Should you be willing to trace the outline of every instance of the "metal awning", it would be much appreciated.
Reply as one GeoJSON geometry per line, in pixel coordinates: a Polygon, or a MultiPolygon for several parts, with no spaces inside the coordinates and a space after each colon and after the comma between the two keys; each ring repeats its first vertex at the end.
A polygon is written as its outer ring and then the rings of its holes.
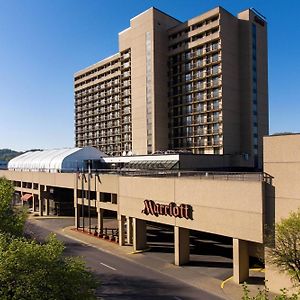
{"type": "Polygon", "coordinates": [[[21,199],[22,201],[26,201],[30,200],[31,197],[32,199],[32,194],[27,194],[29,193],[22,195],[21,199]]]}

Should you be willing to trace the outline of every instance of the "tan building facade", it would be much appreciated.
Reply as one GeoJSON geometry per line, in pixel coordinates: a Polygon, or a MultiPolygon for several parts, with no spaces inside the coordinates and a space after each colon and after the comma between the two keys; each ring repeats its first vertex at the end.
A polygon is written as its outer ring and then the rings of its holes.
{"type": "MultiPolygon", "coordinates": [[[[174,258],[175,264],[180,265],[187,263],[189,259],[190,248],[189,243],[189,231],[193,230],[226,236],[233,238],[234,277],[237,282],[241,282],[249,276],[249,261],[250,249],[261,249],[263,242],[264,218],[264,196],[272,178],[260,173],[211,173],[207,173],[203,176],[197,173],[180,172],[175,176],[154,174],[145,176],[137,174],[92,174],[60,173],[1,171],[0,176],[4,176],[14,182],[15,188],[21,197],[30,194],[33,198],[33,210],[38,211],[40,215],[49,214],[49,206],[57,189],[63,188],[72,191],[72,199],[75,209],[75,227],[79,227],[83,208],[92,207],[98,214],[98,228],[100,233],[103,227],[103,211],[115,212],[119,223],[119,245],[124,245],[126,241],[132,240],[134,251],[147,248],[147,239],[146,222],[154,222],[174,226],[174,258]],[[125,231],[125,221],[132,226],[132,232],[125,231]],[[242,193],[243,199],[239,198],[242,193]]],[[[90,230],[87,224],[85,230],[90,230]]]]}
{"type": "MultiPolygon", "coordinates": [[[[267,197],[266,202],[268,206],[269,224],[279,222],[283,218],[288,217],[289,213],[300,209],[300,188],[299,184],[300,178],[300,134],[289,134],[287,135],[270,136],[264,138],[264,170],[274,177],[273,181],[275,188],[275,192],[274,197],[267,197]]],[[[268,262],[267,253],[266,254],[266,274],[265,274],[268,285],[272,291],[279,292],[281,288],[288,288],[292,292],[292,284],[287,274],[281,273],[268,262]]]]}
{"type": "Polygon", "coordinates": [[[189,261],[190,250],[189,239],[191,230],[219,235],[232,238],[233,274],[235,282],[243,282],[249,276],[249,256],[264,255],[265,248],[266,265],[265,274],[268,286],[272,292],[279,292],[281,288],[291,288],[291,283],[288,276],[279,272],[269,264],[265,242],[265,227],[270,228],[282,218],[287,217],[289,213],[300,208],[299,188],[300,172],[300,134],[290,135],[264,137],[264,173],[200,172],[178,170],[176,173],[155,171],[149,173],[109,170],[98,173],[59,173],[20,171],[0,171],[0,176],[4,176],[13,182],[18,196],[25,198],[32,197],[33,209],[41,215],[48,214],[51,201],[64,199],[69,201],[75,209],[75,228],[85,226],[86,230],[91,230],[90,224],[82,225],[82,218],[87,216],[87,209],[92,208],[97,216],[97,232],[101,235],[103,228],[103,216],[105,212],[113,212],[118,221],[118,241],[121,246],[126,243],[132,244],[134,251],[147,248],[147,223],[152,222],[170,226],[174,229],[174,264],[183,265],[189,261]]]}
{"type": "Polygon", "coordinates": [[[154,8],[151,8],[130,20],[130,27],[119,33],[119,52],[111,57],[106,59],[75,74],[75,110],[76,146],[95,146],[107,154],[120,155],[126,153],[139,155],[150,154],[159,150],[189,150],[196,154],[243,154],[253,161],[253,165],[261,167],[262,155],[262,136],[268,134],[267,32],[267,22],[253,10],[246,10],[235,17],[220,6],[197,17],[183,23],[154,8]]]}

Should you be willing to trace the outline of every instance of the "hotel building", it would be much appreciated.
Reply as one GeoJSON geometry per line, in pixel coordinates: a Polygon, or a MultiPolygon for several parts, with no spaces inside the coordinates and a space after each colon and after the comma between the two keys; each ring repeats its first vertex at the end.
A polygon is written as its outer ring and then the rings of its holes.
{"type": "MultiPolygon", "coordinates": [[[[75,215],[74,227],[102,237],[106,235],[103,220],[106,212],[114,215],[117,226],[115,237],[120,246],[131,245],[134,251],[146,249],[149,237],[148,226],[153,223],[172,228],[175,265],[184,265],[190,261],[190,242],[193,231],[230,238],[231,242],[233,280],[237,283],[247,280],[249,273],[249,258],[258,255],[268,257],[265,242],[265,227],[273,228],[273,224],[299,208],[300,154],[300,134],[265,137],[262,152],[262,137],[268,133],[268,108],[266,23],[263,17],[254,10],[246,10],[235,17],[222,8],[218,7],[183,23],[153,8],[131,19],[129,28],[119,34],[119,52],[75,74],[75,101],[76,146],[81,148],[28,152],[10,161],[7,170],[0,170],[0,176],[4,176],[14,183],[16,199],[29,203],[33,211],[41,215],[56,213],[62,214],[71,209],[75,215]],[[261,168],[262,164],[262,153],[264,153],[263,172],[216,172],[219,167],[223,170],[239,164],[238,156],[244,156],[249,166],[261,168]],[[159,150],[189,150],[198,155],[176,153],[165,155],[147,155],[159,150]],[[89,221],[91,213],[97,217],[97,226],[89,221]],[[137,154],[117,157],[106,156],[103,152],[117,156],[123,154],[137,154]]],[[[280,273],[266,261],[265,276],[271,291],[278,292],[280,288],[292,286],[288,276],[280,273]]]]}
{"type": "Polygon", "coordinates": [[[262,136],[268,134],[268,89],[267,66],[267,24],[264,18],[254,10],[248,9],[234,16],[220,6],[185,22],[180,21],[154,8],[149,9],[130,20],[130,27],[119,33],[119,52],[105,59],[76,73],[74,78],[76,147],[93,146],[110,155],[143,155],[166,150],[188,150],[195,154],[245,155],[254,167],[262,168],[262,136]]]}
{"type": "MultiPolygon", "coordinates": [[[[10,161],[8,166],[9,170],[0,170],[0,176],[4,176],[14,183],[17,198],[30,205],[32,210],[40,215],[46,215],[56,213],[63,214],[72,209],[75,215],[75,228],[105,237],[104,214],[109,213],[115,217],[118,229],[115,238],[121,246],[130,244],[135,252],[144,249],[151,244],[151,232],[147,226],[153,222],[160,226],[168,226],[172,228],[174,239],[174,265],[183,265],[190,261],[190,241],[194,231],[201,233],[212,234],[232,239],[232,246],[227,250],[232,251],[233,279],[236,283],[244,282],[249,277],[249,258],[258,255],[267,257],[267,249],[265,243],[265,228],[273,229],[273,224],[288,216],[291,211],[297,211],[300,206],[299,193],[300,167],[300,134],[264,137],[264,172],[228,172],[169,170],[138,170],[134,168],[98,170],[83,169],[79,174],[76,169],[88,160],[100,160],[111,166],[114,158],[101,156],[100,151],[94,148],[68,149],[28,152],[10,161]],[[97,217],[97,225],[89,223],[90,212],[97,217]]],[[[269,289],[276,292],[285,287],[291,290],[292,286],[287,274],[279,272],[266,258],[265,275],[269,289]]],[[[204,248],[206,255],[216,255],[215,248],[204,248]]],[[[133,157],[134,160],[142,161],[142,157],[133,157]]],[[[171,162],[176,160],[174,156],[171,162]]]]}

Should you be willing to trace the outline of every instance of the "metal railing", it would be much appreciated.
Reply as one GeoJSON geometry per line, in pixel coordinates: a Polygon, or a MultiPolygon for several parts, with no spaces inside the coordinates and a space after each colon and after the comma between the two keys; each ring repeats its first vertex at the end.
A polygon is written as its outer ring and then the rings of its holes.
{"type": "MultiPolygon", "coordinates": [[[[144,169],[120,168],[118,169],[91,169],[90,171],[92,176],[99,175],[109,174],[123,176],[130,176],[134,177],[138,176],[147,177],[197,177],[197,179],[218,180],[225,180],[248,181],[262,181],[267,183],[272,184],[273,177],[267,173],[263,172],[242,172],[208,171],[194,171],[182,170],[144,169]]],[[[23,172],[30,171],[65,174],[76,173],[80,174],[84,173],[87,174],[89,170],[80,170],[77,172],[73,170],[65,170],[61,171],[57,169],[46,169],[48,170],[40,169],[20,169],[16,168],[9,171],[19,171],[23,172]]]]}
{"type": "Polygon", "coordinates": [[[116,174],[122,176],[129,176],[136,177],[134,176],[151,177],[197,177],[197,179],[224,180],[250,181],[262,181],[272,185],[272,176],[264,172],[230,172],[208,171],[197,171],[175,170],[159,170],[127,169],[123,168],[121,169],[97,169],[91,170],[92,174],[99,174],[97,175],[106,174],[116,174]]]}

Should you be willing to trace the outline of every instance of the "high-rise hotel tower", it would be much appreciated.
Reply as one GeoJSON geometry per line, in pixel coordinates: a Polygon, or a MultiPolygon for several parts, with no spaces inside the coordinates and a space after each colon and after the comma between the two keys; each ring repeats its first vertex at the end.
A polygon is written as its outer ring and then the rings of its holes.
{"type": "Polygon", "coordinates": [[[253,162],[253,166],[260,166],[262,158],[262,137],[268,134],[268,78],[267,55],[267,24],[263,16],[253,9],[246,10],[234,16],[220,6],[185,22],[180,21],[154,8],[149,9],[130,20],[130,27],[119,33],[119,52],[80,71],[75,74],[75,115],[76,147],[94,146],[110,155],[135,154],[150,154],[159,150],[189,150],[196,154],[243,155],[253,162]]]}

